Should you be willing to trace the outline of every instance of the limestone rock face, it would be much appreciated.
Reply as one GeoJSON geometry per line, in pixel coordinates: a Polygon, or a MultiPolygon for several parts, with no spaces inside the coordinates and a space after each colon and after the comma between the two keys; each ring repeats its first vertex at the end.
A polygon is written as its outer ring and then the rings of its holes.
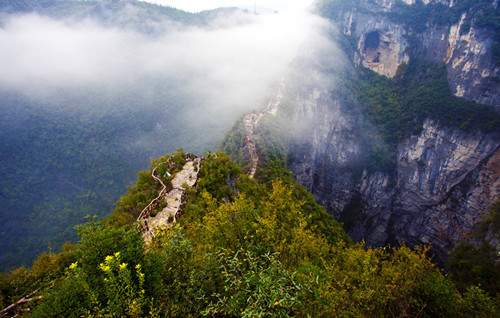
{"type": "MultiPolygon", "coordinates": [[[[356,64],[360,64],[384,76],[393,77],[401,64],[410,62],[409,48],[415,54],[423,55],[426,59],[439,63],[446,63],[450,88],[455,95],[484,104],[493,105],[500,111],[500,83],[497,79],[500,75],[500,68],[493,59],[492,50],[494,39],[490,31],[476,26],[474,22],[470,25],[464,25],[468,13],[464,13],[459,21],[452,25],[441,25],[428,23],[425,30],[414,30],[411,26],[405,25],[405,21],[398,21],[391,19],[390,14],[397,2],[403,2],[407,5],[415,5],[416,1],[412,0],[386,0],[370,1],[360,1],[360,7],[348,7],[330,12],[328,17],[333,21],[337,22],[343,33],[352,37],[357,42],[357,49],[353,54],[352,58],[356,64]],[[408,45],[413,41],[413,46],[408,45]]],[[[430,5],[440,3],[450,7],[454,6],[454,0],[425,0],[423,4],[430,5]]]]}
{"type": "Polygon", "coordinates": [[[496,66],[492,60],[491,48],[494,43],[492,37],[484,30],[471,26],[467,33],[462,34],[463,24],[466,14],[464,14],[458,24],[451,26],[447,37],[447,47],[443,62],[447,64],[447,68],[452,91],[457,96],[466,98],[480,103],[494,105],[500,110],[500,84],[492,79],[500,75],[500,67],[496,66]]]}
{"type": "Polygon", "coordinates": [[[330,105],[318,95],[313,94],[301,102],[304,106],[297,114],[296,121],[322,113],[323,117],[311,126],[306,138],[297,139],[291,143],[289,150],[289,166],[297,180],[313,193],[318,202],[345,225],[347,231],[355,241],[365,240],[369,245],[377,246],[402,241],[411,246],[419,244],[433,244],[436,261],[443,262],[454,245],[468,236],[475,225],[483,219],[485,213],[500,196],[500,136],[496,133],[467,132],[454,128],[444,127],[428,119],[424,124],[422,132],[407,139],[398,146],[396,174],[364,171],[358,176],[347,167],[363,155],[365,145],[361,134],[354,132],[363,125],[362,119],[355,115],[343,112],[338,101],[330,99],[330,105]],[[339,107],[336,112],[330,113],[335,107],[339,107]]]}
{"type": "Polygon", "coordinates": [[[426,121],[422,132],[417,136],[413,136],[399,145],[396,194],[392,203],[392,213],[389,231],[396,240],[404,240],[413,244],[430,243],[443,253],[450,250],[459,241],[464,239],[472,230],[474,225],[482,220],[484,214],[498,197],[500,188],[496,177],[500,172],[496,170],[500,154],[498,134],[468,133],[455,129],[442,127],[431,121],[426,121]]]}
{"type": "Polygon", "coordinates": [[[355,37],[357,41],[357,46],[358,50],[354,53],[354,60],[357,65],[361,64],[365,67],[369,68],[378,73],[392,78],[396,73],[398,67],[403,63],[409,63],[409,57],[405,50],[408,48],[408,43],[405,37],[406,32],[402,25],[395,24],[385,17],[374,14],[368,14],[364,11],[346,11],[340,18],[343,23],[343,29],[344,33],[355,37]]]}
{"type": "MultiPolygon", "coordinates": [[[[467,237],[489,208],[500,196],[500,133],[466,132],[457,128],[445,127],[432,120],[426,120],[420,132],[404,140],[398,145],[395,170],[391,172],[356,170],[356,164],[366,158],[368,146],[376,141],[384,144],[356,109],[356,103],[349,100],[353,93],[339,84],[343,81],[330,78],[334,72],[325,65],[306,65],[310,76],[303,76],[308,82],[286,86],[294,88],[286,93],[285,104],[289,105],[288,120],[295,133],[288,134],[290,141],[288,147],[289,166],[298,182],[305,186],[326,209],[344,224],[345,228],[355,241],[365,240],[369,245],[378,246],[404,241],[409,245],[432,244],[436,262],[444,262],[454,245],[467,237]]],[[[451,90],[458,96],[499,107],[500,90],[487,81],[490,76],[498,76],[499,69],[494,66],[490,51],[493,42],[486,31],[472,26],[466,33],[462,32],[464,17],[455,25],[429,25],[420,34],[390,20],[386,13],[393,9],[398,0],[376,1],[360,1],[365,4],[356,10],[343,9],[328,17],[339,25],[339,30],[355,43],[355,50],[346,57],[385,76],[394,76],[399,65],[417,55],[436,62],[446,63],[451,90]]],[[[439,1],[446,6],[453,6],[455,1],[439,1]]],[[[304,58],[320,61],[317,55],[304,58]]],[[[416,1],[404,0],[411,5],[416,1]]],[[[425,1],[430,5],[438,1],[425,1]]],[[[337,57],[338,64],[344,63],[337,57]]]]}

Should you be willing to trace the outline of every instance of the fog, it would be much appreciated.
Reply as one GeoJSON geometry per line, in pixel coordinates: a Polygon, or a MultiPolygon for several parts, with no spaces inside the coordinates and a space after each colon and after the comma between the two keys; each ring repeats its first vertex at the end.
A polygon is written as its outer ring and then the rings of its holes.
{"type": "Polygon", "coordinates": [[[340,51],[329,38],[333,31],[327,21],[302,9],[291,9],[275,14],[258,15],[242,11],[223,11],[219,17],[210,16],[211,23],[183,23],[151,18],[125,2],[125,8],[115,12],[111,6],[95,7],[99,15],[95,20],[84,14],[48,15],[30,14],[0,15],[0,141],[2,148],[0,155],[0,214],[7,220],[0,228],[0,268],[6,264],[19,265],[45,249],[48,241],[59,243],[74,239],[74,224],[83,222],[82,217],[88,214],[108,215],[113,203],[126,191],[124,186],[136,181],[132,171],[145,170],[150,160],[180,147],[190,152],[201,154],[206,150],[215,150],[223,135],[244,112],[263,108],[276,93],[282,79],[288,79],[287,88],[301,94],[301,87],[320,85],[322,90],[330,90],[335,80],[326,74],[342,65],[340,51]]]}
{"type": "MultiPolygon", "coordinates": [[[[93,20],[52,19],[34,14],[8,17],[2,21],[3,26],[0,30],[0,90],[19,93],[56,110],[63,111],[67,104],[85,111],[108,112],[108,108],[132,107],[172,112],[175,103],[176,117],[186,120],[186,125],[216,130],[219,136],[245,111],[262,107],[272,94],[272,89],[307,42],[308,47],[315,46],[310,40],[327,25],[324,20],[304,10],[287,10],[278,14],[255,15],[241,11],[215,19],[210,25],[201,27],[183,26],[165,20],[161,33],[147,34],[132,30],[115,27],[105,27],[93,20]]],[[[180,144],[183,148],[191,146],[180,144]]],[[[151,123],[163,125],[167,123],[151,123]]]]}
{"type": "Polygon", "coordinates": [[[186,30],[172,30],[164,34],[152,36],[118,29],[104,28],[88,20],[83,22],[57,21],[35,15],[8,18],[0,32],[0,69],[0,87],[34,96],[53,94],[62,88],[76,88],[84,86],[108,86],[112,88],[130,84],[141,85],[144,79],[165,78],[188,80],[188,87],[191,91],[209,95],[210,99],[215,98],[219,101],[245,99],[258,95],[283,72],[296,55],[303,42],[322,21],[318,18],[303,12],[294,11],[283,14],[257,16],[247,15],[243,24],[240,19],[225,18],[215,21],[213,28],[198,28],[190,27],[186,30]]]}

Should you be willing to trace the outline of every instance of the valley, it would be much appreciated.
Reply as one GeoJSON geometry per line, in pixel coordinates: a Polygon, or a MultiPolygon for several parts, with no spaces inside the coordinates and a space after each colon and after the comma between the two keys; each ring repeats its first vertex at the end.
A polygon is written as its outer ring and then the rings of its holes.
{"type": "Polygon", "coordinates": [[[74,316],[361,317],[397,316],[412,317],[492,317],[500,313],[500,177],[500,11],[497,0],[319,0],[306,11],[257,13],[230,7],[194,13],[134,0],[75,1],[71,0],[25,0],[0,3],[0,80],[0,225],[0,303],[9,315],[48,317],[74,316]]]}

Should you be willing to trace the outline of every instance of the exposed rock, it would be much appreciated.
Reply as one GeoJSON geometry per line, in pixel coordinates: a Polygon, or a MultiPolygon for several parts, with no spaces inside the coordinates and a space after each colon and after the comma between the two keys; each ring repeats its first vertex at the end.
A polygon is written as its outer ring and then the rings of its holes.
{"type": "MultiPolygon", "coordinates": [[[[365,240],[368,244],[376,246],[403,241],[412,246],[419,244],[433,244],[436,261],[442,261],[457,242],[466,238],[500,194],[500,138],[498,134],[466,133],[458,129],[443,127],[430,120],[426,121],[422,133],[408,139],[399,146],[397,172],[395,176],[380,172],[363,172],[361,177],[357,177],[348,167],[348,163],[355,161],[363,154],[363,142],[360,134],[353,134],[353,130],[360,122],[353,117],[342,115],[334,118],[326,111],[308,135],[310,139],[303,138],[290,144],[289,166],[297,180],[316,196],[317,201],[345,225],[352,238],[356,241],[365,240]]],[[[318,97],[314,107],[310,99],[303,102],[296,115],[301,118],[314,116],[315,111],[326,110],[318,97]]]]}
{"type": "Polygon", "coordinates": [[[466,34],[461,34],[463,23],[466,17],[465,12],[458,24],[451,26],[447,37],[448,43],[445,57],[443,61],[447,64],[448,76],[453,93],[457,96],[473,100],[480,103],[494,105],[500,110],[500,83],[491,79],[500,75],[500,68],[495,65],[492,59],[492,47],[494,40],[488,32],[472,26],[466,34]]]}
{"type": "Polygon", "coordinates": [[[396,73],[398,67],[403,63],[409,63],[409,57],[405,50],[409,47],[406,38],[406,32],[403,26],[395,24],[385,17],[372,14],[368,14],[364,11],[347,11],[341,15],[340,21],[343,21],[343,29],[345,34],[352,35],[356,37],[358,49],[353,57],[356,64],[361,64],[365,67],[369,68],[378,73],[392,78],[396,73]]]}
{"type": "MultiPolygon", "coordinates": [[[[500,133],[466,132],[457,128],[445,127],[431,120],[425,121],[421,132],[401,142],[397,150],[397,164],[394,172],[356,171],[356,164],[367,155],[368,144],[379,141],[377,135],[356,111],[355,103],[350,102],[335,79],[330,78],[335,72],[324,66],[309,63],[309,76],[285,97],[292,110],[289,115],[294,134],[289,144],[289,166],[298,182],[312,192],[318,202],[345,225],[347,231],[355,241],[365,240],[368,244],[376,246],[403,241],[412,246],[418,244],[432,244],[436,261],[443,262],[455,244],[466,238],[500,194],[500,133]]],[[[364,2],[363,10],[345,10],[330,18],[339,22],[341,31],[356,41],[357,46],[353,56],[354,62],[371,68],[380,74],[392,77],[400,63],[406,62],[414,54],[436,62],[446,62],[449,70],[448,75],[454,94],[497,106],[500,89],[486,90],[488,76],[498,76],[498,69],[494,69],[489,51],[492,41],[486,32],[472,26],[466,34],[460,33],[465,17],[454,26],[428,25],[422,34],[409,34],[403,26],[390,21],[384,13],[392,8],[396,1],[379,1],[370,3],[364,2]],[[409,36],[413,38],[413,53],[409,51],[409,36]],[[378,9],[372,9],[378,3],[378,9]]],[[[454,1],[441,1],[441,3],[452,6],[454,1]]],[[[308,56],[307,59],[322,60],[314,56],[308,56]]]]}
{"type": "Polygon", "coordinates": [[[195,185],[201,162],[201,158],[196,158],[193,160],[189,160],[178,173],[177,172],[171,182],[172,188],[169,192],[166,193],[163,199],[167,204],[167,206],[155,216],[148,216],[144,221],[148,226],[149,231],[145,231],[144,234],[146,242],[151,242],[151,235],[153,235],[156,230],[168,227],[175,223],[177,215],[179,212],[183,203],[183,196],[186,189],[195,185]]]}
{"type": "MultiPolygon", "coordinates": [[[[481,103],[495,106],[500,112],[500,67],[495,64],[492,53],[492,48],[494,41],[491,31],[477,27],[474,23],[467,30],[464,25],[467,16],[465,11],[458,23],[451,25],[441,25],[429,23],[424,31],[418,32],[414,30],[403,21],[396,22],[386,14],[393,9],[396,2],[403,0],[372,1],[360,1],[360,8],[350,7],[333,12],[329,18],[337,23],[344,34],[354,37],[358,46],[353,57],[354,62],[385,76],[392,77],[396,74],[397,68],[403,63],[408,63],[412,57],[408,52],[410,48],[414,56],[421,56],[438,63],[446,63],[448,72],[448,78],[452,92],[457,96],[481,103]],[[413,38],[413,46],[408,45],[413,38]]],[[[426,0],[423,4],[430,5],[439,3],[452,7],[455,1],[440,0],[426,0]]],[[[415,0],[404,0],[407,5],[415,5],[415,0]]]]}
{"type": "Polygon", "coordinates": [[[430,243],[438,249],[441,257],[459,241],[465,239],[472,230],[475,224],[482,220],[483,215],[499,195],[497,180],[489,184],[484,181],[493,179],[499,172],[491,171],[499,157],[499,136],[495,134],[485,134],[480,132],[468,133],[455,129],[442,127],[431,121],[426,121],[422,133],[407,140],[399,146],[396,194],[393,204],[390,231],[396,240],[402,240],[412,244],[430,243]],[[484,164],[492,160],[491,164],[484,164]]]}

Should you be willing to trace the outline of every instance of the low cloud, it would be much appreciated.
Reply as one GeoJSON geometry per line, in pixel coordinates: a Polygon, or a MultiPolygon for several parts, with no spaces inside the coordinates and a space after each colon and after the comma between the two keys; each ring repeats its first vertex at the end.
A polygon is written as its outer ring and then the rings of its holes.
{"type": "Polygon", "coordinates": [[[164,102],[166,113],[176,103],[176,111],[183,111],[195,117],[190,120],[190,125],[211,127],[224,132],[244,111],[262,107],[271,94],[270,87],[274,87],[300,52],[320,44],[325,38],[318,35],[319,30],[326,29],[327,21],[304,11],[290,10],[280,14],[255,15],[238,11],[233,15],[221,17],[206,27],[181,27],[166,21],[162,33],[146,34],[126,29],[105,27],[92,20],[57,20],[37,15],[12,16],[3,20],[0,30],[0,91],[20,93],[34,100],[54,105],[71,105],[85,111],[86,107],[107,111],[108,106],[114,109],[128,103],[127,107],[161,108],[164,102]]]}

